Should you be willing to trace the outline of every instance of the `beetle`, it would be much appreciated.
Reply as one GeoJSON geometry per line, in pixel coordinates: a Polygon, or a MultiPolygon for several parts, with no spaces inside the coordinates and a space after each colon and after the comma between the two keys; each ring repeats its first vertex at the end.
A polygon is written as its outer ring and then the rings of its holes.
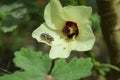
{"type": "Polygon", "coordinates": [[[55,40],[54,39],[51,35],[50,35],[46,33],[42,33],[40,36],[42,40],[43,39],[50,42],[55,40]]]}

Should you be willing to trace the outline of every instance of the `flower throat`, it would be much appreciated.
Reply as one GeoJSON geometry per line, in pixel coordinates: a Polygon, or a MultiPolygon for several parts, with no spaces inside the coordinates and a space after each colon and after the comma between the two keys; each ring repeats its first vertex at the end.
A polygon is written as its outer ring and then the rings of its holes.
{"type": "Polygon", "coordinates": [[[63,29],[63,34],[67,36],[69,38],[73,38],[73,36],[77,36],[79,33],[78,27],[76,23],[71,21],[67,21],[65,24],[64,28],[63,29]]]}

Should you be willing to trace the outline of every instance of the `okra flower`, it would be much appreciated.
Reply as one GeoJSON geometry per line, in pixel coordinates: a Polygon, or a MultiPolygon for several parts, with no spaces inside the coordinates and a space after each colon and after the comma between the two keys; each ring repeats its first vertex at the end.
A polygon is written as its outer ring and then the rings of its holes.
{"type": "Polygon", "coordinates": [[[44,16],[45,22],[39,26],[36,30],[33,31],[32,36],[33,38],[37,39],[38,42],[42,42],[47,44],[51,46],[50,52],[49,54],[50,58],[54,59],[57,58],[67,58],[70,54],[72,50],[82,51],[86,51],[91,49],[95,41],[95,38],[91,29],[91,23],[89,19],[91,15],[92,10],[91,7],[83,6],[71,6],[71,5],[64,7],[63,8],[59,1],[60,0],[50,0],[50,1],[47,5],[44,12],[44,16]]]}

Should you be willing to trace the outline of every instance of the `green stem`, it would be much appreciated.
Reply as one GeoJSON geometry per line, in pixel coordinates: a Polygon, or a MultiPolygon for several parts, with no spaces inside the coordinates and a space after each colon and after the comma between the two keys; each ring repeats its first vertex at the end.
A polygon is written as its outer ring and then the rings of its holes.
{"type": "Polygon", "coordinates": [[[12,73],[7,70],[2,68],[1,68],[0,69],[1,70],[9,74],[12,73]]]}
{"type": "Polygon", "coordinates": [[[104,76],[105,75],[103,71],[100,66],[101,65],[99,61],[96,60],[95,56],[92,51],[88,51],[86,52],[89,57],[91,57],[93,63],[95,68],[98,72],[99,75],[103,75],[104,76]]]}
{"type": "Polygon", "coordinates": [[[53,59],[52,58],[51,64],[50,71],[49,69],[48,75],[50,75],[55,65],[55,61],[57,60],[53,59]]]}

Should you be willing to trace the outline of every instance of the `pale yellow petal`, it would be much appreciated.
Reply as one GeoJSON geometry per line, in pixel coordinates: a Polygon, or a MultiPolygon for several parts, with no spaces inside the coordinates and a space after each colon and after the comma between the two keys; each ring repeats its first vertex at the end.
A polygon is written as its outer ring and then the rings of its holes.
{"type": "Polygon", "coordinates": [[[68,45],[67,43],[63,43],[63,44],[56,46],[57,45],[52,46],[50,51],[49,55],[51,59],[60,58],[66,58],[70,55],[71,51],[71,50],[68,45]]]}
{"type": "Polygon", "coordinates": [[[47,5],[45,9],[44,16],[45,21],[49,26],[49,27],[53,29],[58,30],[64,27],[65,22],[63,18],[63,14],[62,11],[63,9],[59,1],[60,0],[51,0],[49,4],[47,5]]]}
{"type": "Polygon", "coordinates": [[[64,7],[64,12],[66,19],[72,21],[77,22],[81,24],[82,24],[89,20],[89,19],[91,15],[92,11],[91,7],[81,6],[68,6],[64,7]]]}
{"type": "Polygon", "coordinates": [[[93,46],[95,42],[95,37],[93,33],[89,24],[87,25],[82,27],[82,26],[78,28],[80,29],[79,34],[76,38],[75,41],[76,39],[76,44],[75,42],[73,43],[74,45],[77,44],[77,46],[75,50],[84,51],[90,50],[93,46]]]}
{"type": "Polygon", "coordinates": [[[40,24],[40,28],[39,26],[36,30],[33,31],[32,36],[33,38],[37,39],[38,42],[41,42],[45,43],[49,45],[57,45],[62,43],[63,41],[60,37],[60,35],[56,33],[56,31],[51,30],[53,29],[48,28],[46,24],[45,23],[41,25],[40,24]],[[47,34],[54,39],[51,41],[49,39],[47,40],[42,38],[41,35],[42,34],[44,33],[47,34]]]}

